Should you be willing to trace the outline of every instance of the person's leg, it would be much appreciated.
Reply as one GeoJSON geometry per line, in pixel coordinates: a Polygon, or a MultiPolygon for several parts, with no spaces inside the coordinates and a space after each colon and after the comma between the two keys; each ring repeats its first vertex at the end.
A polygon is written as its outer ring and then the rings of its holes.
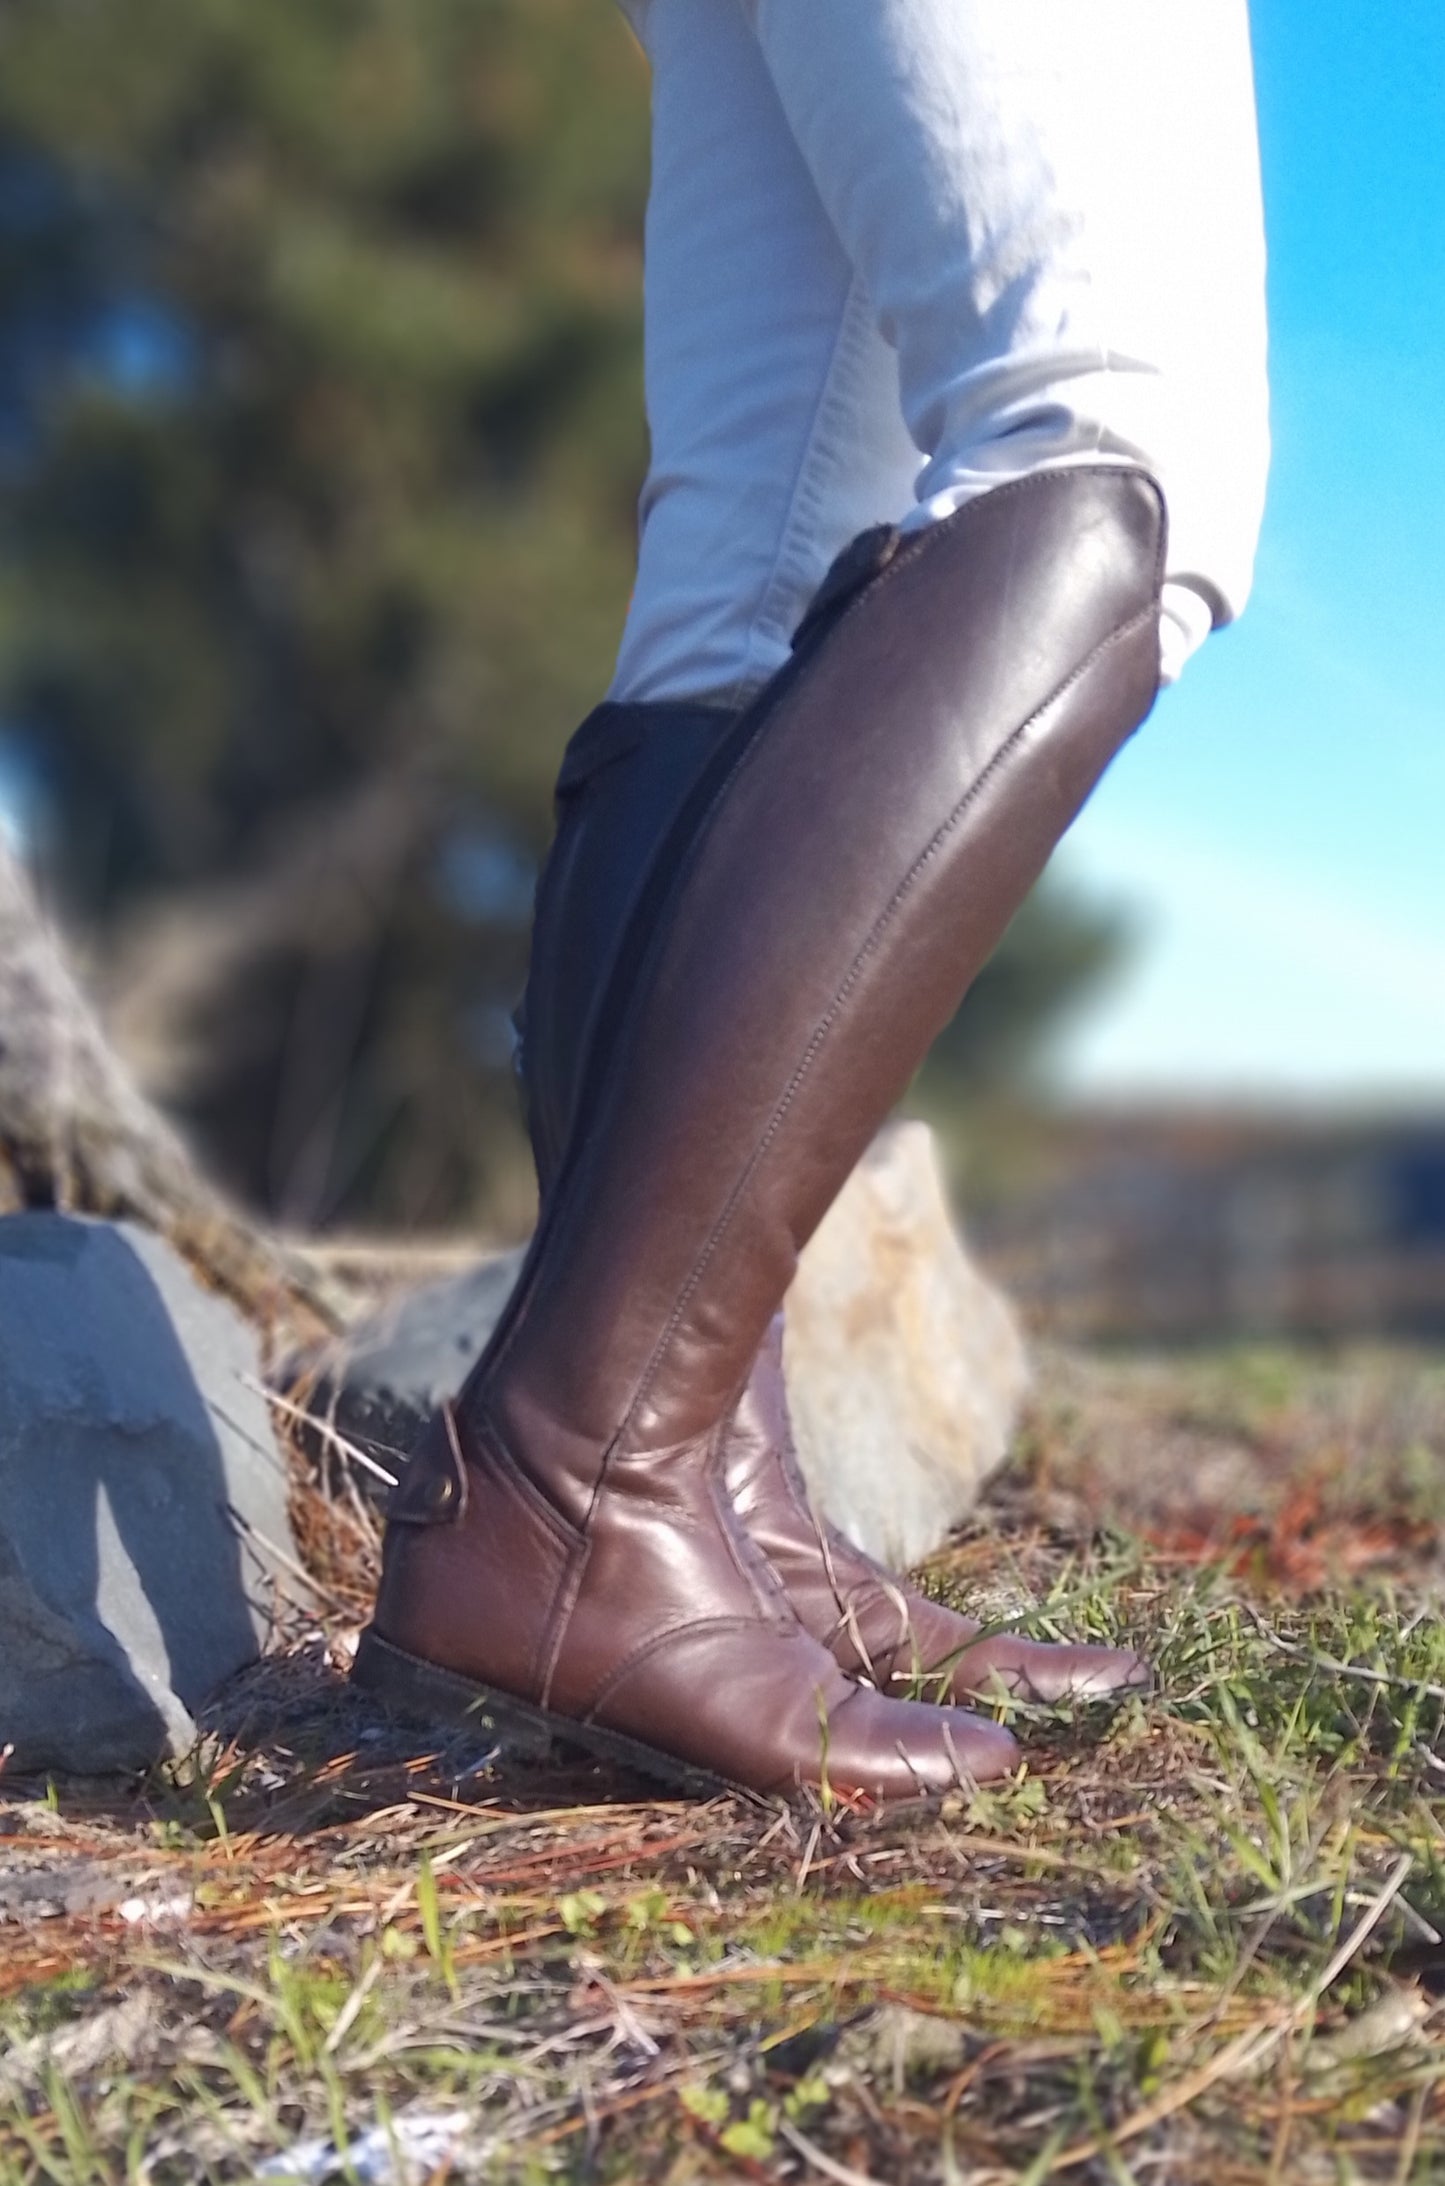
{"type": "MultiPolygon", "coordinates": [[[[897,352],[902,412],[926,458],[909,527],[927,525],[1006,480],[1050,466],[1123,459],[1151,472],[1164,489],[1170,531],[1161,660],[1168,681],[1211,626],[1237,615],[1249,590],[1268,456],[1262,225],[1246,0],[796,0],[735,0],[752,24],[772,83],[829,217],[897,352]]],[[[693,0],[656,0],[658,11],[692,17],[693,0]]]]}
{"type": "Polygon", "coordinates": [[[642,496],[639,567],[610,697],[627,703],[698,699],[725,707],[753,694],[785,661],[794,628],[837,552],[861,529],[907,510],[921,461],[900,414],[896,358],[879,333],[875,312],[827,217],[779,105],[758,47],[734,0],[661,0],[629,9],[653,66],[652,174],[645,233],[645,379],[652,457],[642,496]]]}
{"type": "MultiPolygon", "coordinates": [[[[572,739],[558,783],[558,831],[539,887],[519,1070],[544,1202],[570,1132],[590,1035],[628,919],[671,822],[735,715],[727,701],[775,672],[832,559],[860,528],[907,512],[921,460],[901,422],[895,359],[817,197],[736,0],[697,0],[632,12],[654,61],[654,172],[647,227],[647,369],[654,458],[643,502],[642,566],[612,699],[572,739]]],[[[979,1642],[977,1625],[894,1579],[816,1517],[794,1460],[776,1329],[755,1362],[729,1444],[728,1490],[806,1624],[851,1674],[961,1700],[1002,1685],[1044,1701],[1139,1683],[1138,1659],[1115,1649],[1046,1646],[1004,1634],[979,1642]]]]}
{"type": "MultiPolygon", "coordinates": [[[[505,1705],[596,1740],[632,1740],[760,1786],[820,1778],[876,1789],[947,1780],[955,1742],[945,1712],[892,1707],[858,1686],[842,1698],[776,1606],[720,1489],[736,1397],[807,1237],[1109,759],[1150,706],[1158,674],[1163,509],[1134,442],[1123,465],[1092,462],[1054,440],[1017,476],[930,518],[912,537],[875,537],[828,582],[796,655],[708,766],[647,882],[586,1063],[585,1129],[574,1131],[514,1304],[462,1398],[417,1453],[396,1503],[377,1618],[357,1667],[377,1687],[422,1704],[505,1705]]],[[[915,106],[882,74],[867,89],[895,118],[894,155],[906,168],[915,106]]],[[[838,28],[851,37],[858,11],[831,3],[815,59],[831,83],[838,28]]],[[[1002,1748],[954,1717],[966,1768],[1006,1766],[1002,1748]]]]}
{"type": "MultiPolygon", "coordinates": [[[[1005,1734],[965,1716],[889,1701],[843,1678],[831,1657],[798,1623],[774,1574],[737,1520],[726,1494],[727,1433],[688,1439],[656,1461],[596,1475],[580,1506],[542,1449],[511,1459],[482,1419],[490,1405],[475,1387],[457,1413],[445,1413],[416,1452],[393,1510],[376,1625],[357,1662],[361,1681],[427,1711],[481,1704],[516,1725],[536,1721],[536,1709],[578,1720],[581,1733],[627,1753],[629,1738],[764,1787],[823,1777],[838,1788],[905,1791],[1008,1768],[1015,1749],[1005,1734]]],[[[548,967],[528,1007],[529,1093],[553,1093],[533,1116],[545,1186],[543,1237],[563,1218],[556,1171],[569,1130],[572,1080],[591,1060],[580,1030],[587,1006],[575,959],[631,902],[633,877],[590,855],[596,836],[565,825],[548,871],[572,912],[559,926],[542,903],[537,942],[548,967]]],[[[650,705],[605,708],[574,741],[560,784],[564,811],[606,795],[634,756],[637,715],[648,714],[660,760],[612,834],[655,833],[734,714],[662,705],[666,683],[650,705]]],[[[789,514],[810,473],[811,416],[803,416],[778,535],[752,544],[753,588],[740,618],[731,576],[717,621],[727,695],[767,674],[831,550],[872,506],[844,498],[827,549],[818,546],[821,491],[791,532],[811,556],[776,586],[774,572],[788,563],[789,514]]],[[[860,343],[848,276],[830,300],[838,323],[811,315],[816,386],[795,374],[795,392],[813,413],[860,385],[858,350],[892,370],[875,338],[860,343]]],[[[910,454],[882,507],[902,505],[916,462],[910,454]]],[[[888,395],[884,438],[897,448],[896,401],[888,395]]],[[[755,55],[744,33],[733,42],[758,82],[755,55]]],[[[717,670],[695,670],[705,695],[717,695],[717,670]]],[[[814,488],[834,461],[821,444],[814,488]]],[[[763,83],[760,113],[781,128],[763,83]]],[[[537,1274],[544,1277],[548,1250],[539,1239],[537,1274]]],[[[720,536],[741,538],[736,520],[720,536]]]]}
{"type": "Polygon", "coordinates": [[[557,786],[557,836],[542,878],[524,1014],[521,1073],[543,1194],[564,1141],[593,1013],[643,876],[682,800],[731,720],[786,661],[794,630],[836,556],[858,532],[907,513],[922,460],[901,418],[896,357],[822,206],[738,0],[621,0],[652,65],[652,175],[645,226],[645,375],[651,458],[641,500],[638,571],[608,700],[584,722],[565,754],[557,786]]]}
{"type": "MultiPolygon", "coordinates": [[[[752,44],[739,0],[652,0],[645,29],[656,70],[654,188],[648,226],[649,393],[655,455],[644,502],[643,562],[614,696],[653,698],[587,725],[566,772],[558,841],[542,893],[532,979],[540,1014],[528,1083],[543,1187],[564,1137],[589,1028],[630,903],[673,813],[728,721],[717,707],[775,665],[830,556],[875,516],[929,523],[1012,474],[1111,452],[1173,479],[1174,547],[1163,632],[1166,667],[1175,668],[1212,618],[1243,602],[1258,511],[1266,446],[1260,226],[1245,15],[1231,0],[1204,10],[1091,4],[1066,23],[1051,9],[877,3],[827,20],[799,0],[753,10],[762,44],[752,44]],[[898,368],[791,132],[765,52],[828,187],[838,222],[858,228],[900,349],[910,413],[933,458],[914,506],[918,454],[898,426],[898,368]]],[[[730,1488],[812,1631],[881,1681],[943,1666],[959,1694],[993,1674],[1047,1693],[1137,1675],[1126,1658],[1030,1650],[1011,1638],[972,1647],[969,1625],[899,1587],[813,1521],[790,1463],[775,1343],[756,1361],[731,1447],[730,1488]]]]}

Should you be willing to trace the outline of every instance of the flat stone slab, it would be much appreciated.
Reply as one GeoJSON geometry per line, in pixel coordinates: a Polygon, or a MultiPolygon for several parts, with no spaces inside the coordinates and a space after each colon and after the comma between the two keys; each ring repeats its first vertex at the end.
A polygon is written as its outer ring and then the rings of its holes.
{"type": "Polygon", "coordinates": [[[194,1741],[193,1712],[224,1680],[255,1658],[272,1623],[277,1583],[294,1586],[285,1471],[261,1385],[259,1341],[229,1304],[205,1290],[170,1247],[141,1228],[44,1213],[0,1217],[0,1749],[12,1745],[11,1768],[101,1772],[142,1768],[194,1741]]]}

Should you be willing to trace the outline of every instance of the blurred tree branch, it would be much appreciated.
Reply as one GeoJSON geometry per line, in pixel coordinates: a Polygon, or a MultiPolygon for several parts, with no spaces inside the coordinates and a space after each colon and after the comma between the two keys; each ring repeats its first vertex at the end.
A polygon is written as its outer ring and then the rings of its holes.
{"type": "Polygon", "coordinates": [[[333,1325],[335,1316],[308,1268],[242,1217],[204,1178],[176,1133],[142,1094],[114,1051],[18,861],[0,834],[0,1198],[19,1208],[55,1207],[83,1214],[136,1220],[168,1238],[203,1274],[254,1318],[270,1319],[279,1309],[333,1325]]]}

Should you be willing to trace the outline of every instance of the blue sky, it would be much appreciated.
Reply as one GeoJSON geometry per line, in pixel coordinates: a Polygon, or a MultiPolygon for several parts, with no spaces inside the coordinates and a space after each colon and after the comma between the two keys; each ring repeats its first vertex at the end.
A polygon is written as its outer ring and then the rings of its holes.
{"type": "Polygon", "coordinates": [[[1060,856],[1060,872],[1133,910],[1141,932],[1131,967],[1061,1044],[1059,1078],[1075,1092],[1445,1104],[1445,8],[1440,1],[1255,0],[1253,23],[1269,239],[1274,460],[1255,596],[1239,626],[1210,640],[1113,773],[1060,856]]]}

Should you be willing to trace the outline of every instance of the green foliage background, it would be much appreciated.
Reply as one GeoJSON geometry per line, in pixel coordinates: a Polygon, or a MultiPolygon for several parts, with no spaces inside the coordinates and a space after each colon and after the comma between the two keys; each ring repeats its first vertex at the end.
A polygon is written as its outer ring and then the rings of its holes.
{"type": "MultiPolygon", "coordinates": [[[[0,27],[0,723],[36,764],[55,819],[49,845],[59,887],[104,969],[157,929],[230,938],[187,1006],[166,1090],[225,1179],[285,1218],[423,1224],[524,1211],[521,1159],[501,1025],[524,969],[526,879],[548,836],[550,782],[564,737],[604,686],[631,575],[635,503],[646,454],[640,390],[640,236],[647,164],[645,66],[617,15],[599,0],[6,0],[0,27]]],[[[1112,954],[1111,928],[1041,897],[940,1054],[948,1082],[1018,1072],[1051,1008],[1112,954]]]]}

